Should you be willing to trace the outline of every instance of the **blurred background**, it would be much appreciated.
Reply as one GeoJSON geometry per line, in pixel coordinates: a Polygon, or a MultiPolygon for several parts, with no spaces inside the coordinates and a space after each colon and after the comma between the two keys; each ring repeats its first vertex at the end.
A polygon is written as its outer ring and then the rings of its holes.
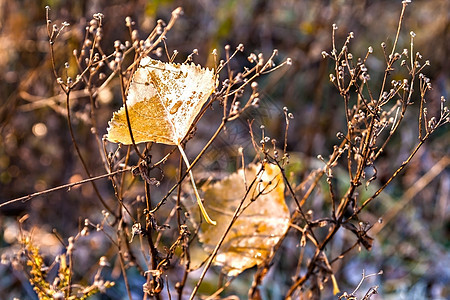
{"type": "MultiPolygon", "coordinates": [[[[316,155],[328,156],[338,141],[335,133],[346,128],[342,100],[328,78],[333,62],[322,58],[321,51],[331,51],[332,23],[338,25],[336,39],[338,48],[351,30],[355,36],[350,47],[355,57],[365,56],[369,45],[375,50],[368,64],[372,87],[379,87],[386,64],[379,44],[393,45],[401,9],[401,1],[332,0],[328,1],[282,0],[249,0],[133,1],[113,0],[69,1],[0,0],[0,146],[0,203],[38,191],[83,179],[85,175],[73,148],[67,125],[64,99],[54,77],[50,60],[44,6],[51,6],[50,17],[57,25],[66,20],[70,25],[55,44],[57,72],[62,72],[65,61],[71,61],[72,50],[79,49],[84,37],[85,28],[94,13],[104,13],[104,34],[101,42],[105,53],[113,53],[115,40],[130,40],[124,17],[131,16],[141,38],[146,37],[159,19],[169,21],[172,10],[181,5],[184,13],[167,36],[168,50],[180,52],[176,61],[181,62],[196,48],[200,51],[193,61],[212,67],[211,51],[216,48],[223,57],[224,45],[230,44],[233,49],[242,42],[246,50],[231,65],[237,70],[249,64],[246,58],[251,52],[262,53],[268,58],[274,49],[278,49],[277,64],[289,57],[294,63],[262,78],[259,82],[262,96],[260,108],[230,125],[208,152],[196,172],[210,174],[221,170],[232,171],[238,147],[251,148],[248,132],[247,118],[255,118],[254,129],[264,124],[268,135],[282,142],[285,128],[283,106],[295,115],[289,128],[288,144],[295,181],[300,182],[316,164],[316,155]]],[[[384,274],[365,281],[361,289],[362,296],[371,286],[379,285],[380,299],[446,299],[450,294],[450,221],[449,217],[450,171],[447,164],[440,172],[428,172],[450,154],[450,134],[447,126],[439,129],[422,148],[409,166],[365,213],[368,221],[387,216],[389,221],[374,229],[375,242],[372,251],[355,252],[334,266],[341,290],[351,292],[359,282],[363,269],[369,274],[383,269],[384,274]]],[[[100,209],[90,184],[67,191],[63,190],[42,196],[25,203],[17,203],[0,209],[0,253],[8,255],[17,251],[18,226],[16,220],[25,214],[29,216],[24,226],[33,227],[42,252],[49,255],[56,255],[61,249],[59,242],[51,233],[54,229],[64,238],[76,234],[83,218],[101,218],[100,209]]],[[[397,52],[409,47],[410,31],[416,32],[415,47],[432,65],[423,71],[432,80],[433,90],[427,97],[429,114],[438,114],[441,95],[448,99],[450,59],[450,2],[446,0],[415,0],[407,7],[397,52]]],[[[378,184],[386,181],[417,144],[417,104],[408,113],[402,126],[378,164],[378,184]]],[[[105,174],[91,131],[89,98],[80,97],[73,102],[75,135],[94,175],[105,174]]],[[[283,244],[284,260],[278,260],[263,293],[269,299],[279,299],[286,291],[293,273],[288,258],[296,262],[298,254],[298,242],[294,237],[283,244]]],[[[0,294],[8,298],[34,299],[33,292],[24,275],[3,263],[0,267],[0,294]]],[[[106,132],[107,122],[122,103],[118,81],[114,79],[98,97],[97,121],[100,138],[106,132]]],[[[94,233],[84,245],[78,245],[76,274],[84,274],[84,267],[94,264],[108,249],[108,243],[102,233],[94,233]]],[[[208,112],[199,124],[196,137],[188,149],[191,157],[195,156],[218,126],[217,115],[222,110],[208,112]]],[[[245,295],[252,275],[250,270],[232,284],[230,293],[245,295]]],[[[174,156],[168,163],[162,187],[171,187],[179,160],[174,156]]],[[[99,189],[110,203],[115,203],[109,181],[98,181],[99,189]]],[[[117,299],[125,296],[123,286],[119,285],[102,297],[117,299]]],[[[323,202],[318,194],[311,205],[319,212],[323,202]]],[[[156,147],[155,156],[166,154],[168,147],[156,147]]],[[[138,280],[134,284],[138,296],[143,282],[138,280]]]]}

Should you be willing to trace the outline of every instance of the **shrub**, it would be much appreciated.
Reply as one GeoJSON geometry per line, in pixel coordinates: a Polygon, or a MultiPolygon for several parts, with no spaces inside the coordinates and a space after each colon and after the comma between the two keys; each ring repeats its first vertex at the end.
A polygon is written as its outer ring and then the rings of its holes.
{"type": "MultiPolygon", "coordinates": [[[[323,58],[332,62],[329,78],[341,97],[343,128],[335,134],[339,140],[326,158],[319,154],[316,160],[301,159],[291,148],[292,127],[300,116],[290,111],[287,106],[277,111],[278,102],[270,99],[262,91],[266,78],[282,73],[296,61],[290,58],[279,59],[277,49],[269,53],[248,52],[243,44],[213,51],[209,58],[199,56],[213,71],[203,69],[189,63],[196,61],[199,50],[188,52],[169,51],[173,42],[168,34],[178,23],[182,8],[175,9],[167,23],[160,20],[145,39],[131,17],[124,19],[129,38],[123,40],[105,41],[104,14],[96,13],[83,30],[81,25],[53,24],[48,7],[46,28],[52,72],[62,96],[40,100],[66,119],[71,148],[80,165],[56,149],[50,150],[62,158],[61,168],[71,171],[70,183],[49,188],[44,175],[38,192],[3,202],[1,208],[45,196],[65,199],[61,206],[78,229],[60,227],[64,234],[54,231],[64,251],[45,256],[36,236],[45,235],[46,228],[25,229],[34,225],[28,214],[17,222],[19,240],[1,258],[26,275],[39,298],[83,299],[100,292],[116,297],[193,298],[200,293],[211,298],[235,294],[252,299],[287,297],[292,298],[319,299],[325,287],[341,299],[354,299],[365,279],[383,272],[364,273],[353,292],[340,292],[343,285],[335,274],[345,268],[356,249],[371,251],[375,235],[387,222],[368,210],[412,161],[419,150],[441,127],[449,122],[449,111],[442,96],[437,114],[429,113],[431,82],[425,71],[430,64],[414,47],[416,34],[411,30],[409,37],[410,48],[399,51],[402,24],[408,1],[403,1],[398,27],[392,44],[381,43],[381,55],[386,65],[379,81],[370,72],[374,49],[371,45],[360,58],[351,49],[355,34],[350,32],[340,47],[338,26],[333,23],[331,50],[322,52],[323,58]],[[396,150],[396,142],[402,126],[412,127],[408,113],[415,107],[416,111],[417,142],[407,145],[407,153],[398,163],[385,153],[396,150]],[[115,93],[119,94],[124,107],[109,124],[109,135],[103,136],[113,111],[115,93]],[[192,122],[184,124],[176,117],[180,108],[194,111],[192,122]],[[186,97],[190,95],[206,94],[205,103],[184,105],[176,99],[197,101],[196,97],[186,97]],[[140,139],[137,129],[142,122],[145,133],[157,131],[151,139],[140,139]],[[61,42],[78,45],[69,59],[65,57],[67,49],[61,42]],[[270,118],[280,118],[285,123],[276,130],[270,118]],[[188,134],[181,139],[171,139],[177,129],[188,134]],[[244,288],[230,288],[233,280],[240,280],[244,288]],[[164,64],[147,60],[148,55],[168,62],[164,64]],[[123,127],[119,136],[111,133],[118,124],[123,127]],[[202,196],[205,208],[200,214],[194,199],[202,206],[202,196]],[[169,120],[174,126],[168,131],[162,128],[169,120]],[[213,91],[204,86],[206,79],[211,80],[213,91]],[[263,280],[269,276],[277,281],[273,285],[263,280]],[[194,76],[205,76],[205,80],[195,83],[194,76]],[[244,270],[256,264],[253,274],[244,270]],[[173,92],[175,101],[164,102],[173,92]],[[161,107],[155,115],[149,108],[161,107]],[[79,203],[83,206],[74,211],[70,210],[79,203]],[[147,87],[151,86],[153,94],[148,95],[147,87]],[[183,184],[189,176],[192,184],[183,184]]],[[[43,136],[50,130],[60,130],[59,126],[48,125],[51,120],[39,120],[33,127],[34,136],[43,136]]],[[[445,155],[432,171],[438,175],[450,162],[445,155]]],[[[53,227],[54,208],[46,204],[39,207],[50,216],[49,224],[53,227]]],[[[368,299],[377,293],[377,285],[364,290],[362,299],[368,299]]],[[[403,209],[404,199],[387,218],[403,209]]],[[[331,145],[334,137],[325,136],[331,145]]]]}

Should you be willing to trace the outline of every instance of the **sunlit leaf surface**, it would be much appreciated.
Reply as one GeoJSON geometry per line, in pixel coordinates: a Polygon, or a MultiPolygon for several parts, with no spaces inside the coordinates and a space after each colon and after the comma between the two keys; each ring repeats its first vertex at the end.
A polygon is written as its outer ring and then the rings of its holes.
{"type": "MultiPolygon", "coordinates": [[[[234,212],[244,198],[243,208],[251,203],[238,218],[227,235],[213,263],[222,266],[225,274],[229,276],[236,276],[244,270],[260,263],[269,256],[273,248],[286,232],[289,226],[289,211],[285,202],[284,193],[285,187],[280,169],[274,164],[264,164],[264,170],[260,172],[262,165],[251,164],[243,172],[242,168],[237,172],[220,181],[203,187],[204,195],[209,200],[205,206],[213,219],[217,221],[217,226],[211,226],[207,224],[201,224],[200,240],[207,251],[211,251],[218,243],[232,219],[234,212]],[[249,193],[245,196],[249,187],[249,193]],[[253,180],[254,184],[250,187],[253,180]]],[[[195,215],[195,210],[191,211],[195,215]]]]}
{"type": "MultiPolygon", "coordinates": [[[[140,66],[134,74],[127,97],[127,104],[133,136],[136,143],[153,141],[158,143],[178,145],[187,134],[196,116],[215,88],[215,76],[213,70],[203,68],[193,64],[185,64],[165,63],[146,57],[141,60],[140,66]]],[[[126,118],[125,107],[115,113],[109,124],[107,139],[112,142],[127,144],[132,144],[126,118]]]]}

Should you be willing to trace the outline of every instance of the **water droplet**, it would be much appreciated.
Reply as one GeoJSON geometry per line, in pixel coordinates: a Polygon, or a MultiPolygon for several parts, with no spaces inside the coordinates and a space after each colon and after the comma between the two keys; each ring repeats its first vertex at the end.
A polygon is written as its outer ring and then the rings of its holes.
{"type": "Polygon", "coordinates": [[[181,106],[183,102],[181,101],[177,101],[171,109],[170,112],[170,114],[175,114],[178,110],[180,106],[181,106]]]}

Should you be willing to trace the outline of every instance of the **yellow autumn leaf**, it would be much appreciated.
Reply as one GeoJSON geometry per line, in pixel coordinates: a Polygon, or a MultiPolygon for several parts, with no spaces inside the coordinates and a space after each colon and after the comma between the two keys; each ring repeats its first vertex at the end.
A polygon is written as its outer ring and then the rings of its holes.
{"type": "MultiPolygon", "coordinates": [[[[127,104],[131,127],[135,143],[148,142],[154,142],[172,145],[179,145],[188,132],[195,118],[215,88],[215,75],[213,70],[203,68],[198,65],[187,64],[164,63],[145,56],[141,61],[139,67],[134,74],[130,86],[127,97],[127,104]]],[[[107,138],[109,141],[128,145],[132,143],[126,118],[124,105],[119,111],[114,113],[113,117],[109,123],[107,138]]]]}
{"type": "MultiPolygon", "coordinates": [[[[212,218],[216,220],[217,226],[212,227],[202,223],[199,238],[205,250],[210,251],[215,248],[231,221],[236,209],[244,198],[243,207],[251,203],[236,220],[227,235],[213,262],[216,265],[222,266],[222,271],[229,276],[236,276],[246,269],[262,263],[271,253],[273,248],[288,229],[290,216],[288,208],[285,202],[284,193],[285,187],[279,166],[266,163],[263,172],[259,172],[263,165],[250,164],[245,171],[241,169],[237,172],[218,182],[202,187],[205,198],[214,199],[205,204],[212,218]],[[246,196],[246,189],[256,177],[255,181],[246,196]]],[[[190,209],[191,214],[196,215],[196,210],[190,209]]]]}
{"type": "MultiPolygon", "coordinates": [[[[140,65],[134,74],[130,85],[126,101],[130,125],[128,125],[125,106],[115,113],[109,123],[107,139],[112,142],[126,144],[132,144],[130,132],[130,126],[135,143],[148,142],[153,142],[173,145],[177,145],[188,168],[190,167],[189,161],[180,144],[187,134],[200,110],[214,90],[216,82],[214,71],[194,64],[185,64],[165,63],[145,57],[141,60],[140,65]]],[[[215,224],[209,217],[204,208],[196,187],[192,172],[190,172],[190,177],[198,203],[206,220],[209,224],[215,224]]]]}

